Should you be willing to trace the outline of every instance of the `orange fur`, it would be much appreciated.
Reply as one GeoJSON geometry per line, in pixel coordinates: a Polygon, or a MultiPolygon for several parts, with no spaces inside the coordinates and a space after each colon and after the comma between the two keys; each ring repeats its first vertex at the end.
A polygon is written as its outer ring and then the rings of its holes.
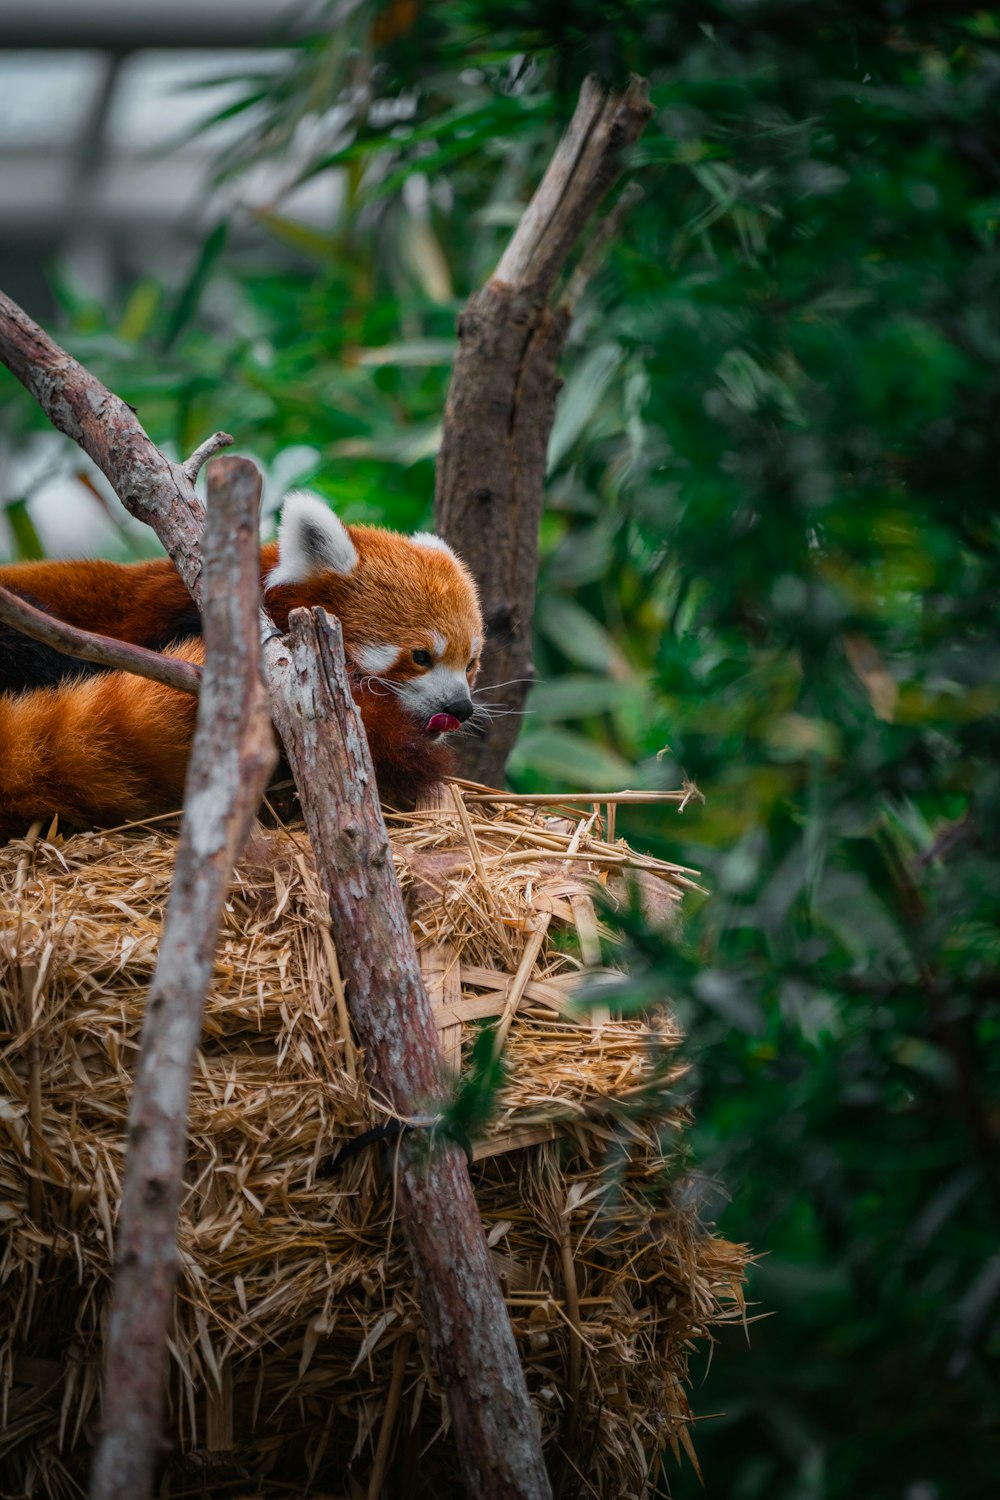
{"type": "Polygon", "coordinates": [[[70,624],[113,638],[160,649],[177,639],[200,632],[198,612],[181,578],[167,558],[144,563],[121,564],[92,560],[16,564],[0,567],[0,584],[70,624]]]}
{"type": "MultiPolygon", "coordinates": [[[[34,818],[55,813],[72,825],[112,824],[139,819],[180,806],[197,702],[188,695],[121,672],[74,677],[86,668],[54,652],[39,652],[10,630],[0,641],[0,839],[22,833],[34,818]]],[[[475,584],[457,558],[378,527],[347,527],[359,559],[350,574],[324,569],[298,582],[267,589],[266,604],[279,629],[285,630],[292,609],[319,605],[341,619],[349,665],[356,647],[391,645],[399,648],[399,659],[376,680],[355,665],[351,685],[366,728],[382,797],[393,802],[410,799],[448,773],[451,761],[446,746],[403,706],[392,686],[405,687],[422,674],[412,655],[444,636],[448,649],[436,659],[456,678],[474,682],[483,632],[475,584]]],[[[75,626],[198,661],[202,655],[199,618],[187,591],[168,559],[138,564],[79,561],[0,566],[0,583],[75,626]]],[[[277,543],[261,548],[262,584],[278,563],[277,543]]]]}
{"type": "MultiPolygon", "coordinates": [[[[61,822],[77,826],[113,826],[180,808],[197,707],[194,696],[127,673],[113,672],[51,688],[0,697],[0,840],[22,835],[36,818],[58,815],[61,822]]],[[[395,699],[370,693],[354,680],[352,690],[364,722],[383,798],[392,801],[413,797],[448,774],[451,760],[443,743],[427,741],[416,721],[401,713],[395,699]]],[[[203,642],[195,639],[166,653],[198,664],[204,661],[203,642]]]]}
{"type": "MultiPolygon", "coordinates": [[[[341,620],[348,655],[352,643],[380,642],[388,637],[409,649],[426,645],[431,624],[453,643],[446,664],[466,668],[457,644],[484,635],[474,582],[464,565],[446,554],[418,547],[401,534],[371,526],[348,526],[346,530],[358,549],[359,567],[348,576],[327,571],[295,584],[265,589],[265,603],[279,629],[286,630],[289,612],[298,607],[322,606],[341,620]]],[[[0,584],[78,628],[157,649],[200,631],[197,613],[187,589],[168,558],[145,563],[121,564],[89,560],[0,565],[0,584]]],[[[261,548],[260,570],[262,586],[279,559],[276,542],[261,548]]]]}
{"type": "MultiPolygon", "coordinates": [[[[180,805],[197,704],[195,697],[126,673],[114,672],[18,695],[0,696],[0,838],[23,834],[34,819],[58,814],[62,821],[78,825],[111,825],[168,811],[180,805]]],[[[203,660],[202,642],[190,642],[170,653],[195,662],[203,660]]]]}

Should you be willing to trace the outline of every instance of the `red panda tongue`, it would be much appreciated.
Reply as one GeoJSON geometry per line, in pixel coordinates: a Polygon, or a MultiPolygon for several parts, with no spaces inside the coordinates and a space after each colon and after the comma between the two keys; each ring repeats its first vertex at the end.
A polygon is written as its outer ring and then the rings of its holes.
{"type": "Polygon", "coordinates": [[[452,715],[445,713],[438,713],[431,717],[424,727],[424,733],[431,734],[455,731],[460,727],[460,721],[452,715]]]}

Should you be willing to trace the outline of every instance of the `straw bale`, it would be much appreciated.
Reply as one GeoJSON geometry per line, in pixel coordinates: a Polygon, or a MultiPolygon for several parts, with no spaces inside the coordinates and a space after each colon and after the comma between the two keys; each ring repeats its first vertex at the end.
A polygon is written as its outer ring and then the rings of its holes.
{"type": "MultiPolygon", "coordinates": [[[[639,1498],[663,1448],[692,1451],[687,1384],[689,1357],[721,1321],[742,1318],[745,1252],[702,1227],[679,1161],[686,1115],[677,1093],[679,1032],[668,1010],[621,1020],[573,1004],[574,987],[601,956],[593,887],[634,867],[673,905],[693,876],[603,839],[596,809],[466,800],[449,788],[435,806],[395,819],[390,837],[446,1053],[457,1066],[484,1024],[496,1024],[508,1069],[495,1118],[474,1149],[473,1181],[560,1493],[639,1498]]],[[[179,1233],[182,1268],[171,1340],[171,1448],[161,1494],[376,1494],[409,1497],[460,1495],[448,1425],[393,1205],[391,1147],[363,1149],[333,1170],[338,1149],[388,1116],[386,1101],[370,1098],[349,1029],[336,958],[304,830],[284,824],[255,832],[228,899],[191,1096],[189,1157],[179,1233]]],[[[0,1356],[0,1494],[79,1497],[99,1417],[100,1373],[131,1075],[177,847],[171,825],[14,842],[0,851],[0,1356]]]]}

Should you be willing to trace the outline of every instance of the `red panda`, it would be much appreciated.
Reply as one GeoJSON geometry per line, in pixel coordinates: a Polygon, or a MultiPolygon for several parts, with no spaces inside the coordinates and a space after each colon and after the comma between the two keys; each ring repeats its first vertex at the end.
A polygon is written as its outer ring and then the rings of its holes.
{"type": "MultiPolygon", "coordinates": [[[[391,803],[411,798],[449,773],[450,759],[443,737],[474,716],[472,693],[485,634],[476,587],[468,569],[444,541],[425,532],[408,537],[372,526],[346,526],[315,496],[295,491],[285,501],[278,541],[260,549],[265,605],[281,631],[295,607],[322,606],[341,620],[352,687],[368,736],[381,795],[391,803]]],[[[21,833],[35,817],[56,814],[75,825],[114,824],[179,807],[196,710],[193,697],[133,675],[94,669],[0,625],[0,838],[21,833]]],[[[77,627],[199,661],[203,659],[198,612],[170,561],[136,564],[79,561],[0,566],[0,584],[77,627]]]]}

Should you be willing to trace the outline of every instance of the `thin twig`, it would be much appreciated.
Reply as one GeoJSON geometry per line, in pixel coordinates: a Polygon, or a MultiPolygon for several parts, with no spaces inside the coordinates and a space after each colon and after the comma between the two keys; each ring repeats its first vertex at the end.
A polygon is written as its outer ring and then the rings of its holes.
{"type": "Polygon", "coordinates": [[[569,1454],[573,1451],[579,1424],[583,1344],[579,1295],[571,1237],[571,1224],[568,1208],[560,1232],[560,1258],[565,1292],[566,1316],[569,1327],[568,1387],[562,1447],[562,1459],[559,1476],[554,1487],[557,1500],[561,1500],[567,1484],[569,1454]]]}
{"type": "Polygon", "coordinates": [[[623,791],[596,794],[592,792],[572,793],[563,792],[522,794],[504,791],[477,790],[463,793],[465,802],[507,804],[527,806],[551,806],[561,804],[592,804],[596,801],[609,804],[629,804],[633,805],[682,803],[690,797],[688,790],[676,791],[623,791]]]}
{"type": "Polygon", "coordinates": [[[204,464],[213,456],[221,450],[232,445],[234,441],[232,436],[221,431],[217,431],[197,447],[181,466],[184,473],[193,485],[204,464]]]}
{"type": "Polygon", "coordinates": [[[368,1486],[368,1500],[380,1500],[386,1470],[400,1402],[412,1338],[409,1334],[403,1334],[397,1343],[394,1355],[393,1367],[374,1460],[368,1486]]]}
{"type": "Polygon", "coordinates": [[[201,670],[197,665],[132,644],[77,628],[33,606],[0,585],[0,621],[25,635],[69,656],[98,664],[111,670],[121,670],[159,682],[167,686],[197,696],[200,690],[201,670]]]}
{"type": "MultiPolygon", "coordinates": [[[[494,1060],[500,1055],[515,1014],[531,977],[535,961],[544,941],[552,916],[552,911],[539,915],[528,939],[517,971],[511,984],[503,1011],[494,1033],[492,1053],[494,1060]]],[[[580,821],[569,843],[564,868],[568,869],[568,860],[576,856],[580,845],[593,826],[594,815],[588,819],[580,821]]]]}

